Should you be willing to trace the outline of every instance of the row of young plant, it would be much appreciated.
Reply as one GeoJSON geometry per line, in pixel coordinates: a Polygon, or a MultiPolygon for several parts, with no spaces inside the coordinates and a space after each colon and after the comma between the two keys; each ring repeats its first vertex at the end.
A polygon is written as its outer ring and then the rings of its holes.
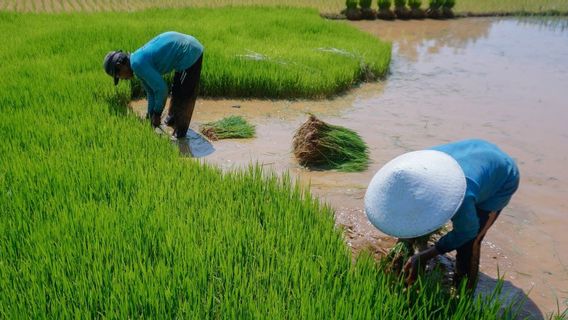
{"type": "Polygon", "coordinates": [[[388,20],[401,19],[405,20],[412,19],[425,19],[423,18],[440,19],[453,18],[454,14],[452,10],[456,3],[456,0],[429,0],[429,5],[426,10],[422,9],[422,0],[394,0],[394,11],[391,8],[393,4],[392,0],[377,0],[377,6],[378,10],[372,8],[373,0],[346,0],[346,8],[343,12],[348,20],[372,20],[379,19],[388,20]]]}

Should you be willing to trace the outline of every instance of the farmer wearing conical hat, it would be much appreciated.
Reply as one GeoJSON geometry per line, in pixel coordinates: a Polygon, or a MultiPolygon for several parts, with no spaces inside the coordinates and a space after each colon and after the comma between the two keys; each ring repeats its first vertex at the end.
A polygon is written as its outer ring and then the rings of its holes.
{"type": "Polygon", "coordinates": [[[493,144],[482,140],[466,140],[438,146],[425,150],[406,153],[390,161],[376,173],[369,185],[365,198],[366,214],[373,225],[385,233],[398,238],[409,239],[425,235],[438,229],[451,219],[453,229],[445,235],[433,246],[412,256],[404,266],[408,282],[412,283],[416,277],[419,265],[424,265],[429,259],[453,250],[457,250],[455,279],[457,284],[462,278],[467,277],[467,286],[470,290],[475,288],[479,266],[480,246],[484,236],[517,189],[519,184],[519,171],[513,159],[493,144]]]}
{"type": "Polygon", "coordinates": [[[164,108],[168,93],[168,87],[162,76],[175,70],[175,72],[169,111],[165,123],[174,128],[174,135],[178,138],[184,137],[187,132],[195,104],[201,72],[202,58],[204,48],[198,40],[191,36],[176,32],[165,32],[155,37],[142,47],[131,54],[120,51],[112,51],[105,56],[103,65],[106,73],[113,77],[116,86],[120,79],[131,79],[135,74],[140,80],[146,93],[148,102],[147,115],[154,127],[160,126],[162,112],[164,108]]]}

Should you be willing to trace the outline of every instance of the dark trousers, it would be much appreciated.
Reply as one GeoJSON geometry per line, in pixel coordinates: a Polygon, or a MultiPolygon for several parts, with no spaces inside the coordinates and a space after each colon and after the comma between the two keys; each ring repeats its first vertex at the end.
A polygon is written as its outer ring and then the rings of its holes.
{"type": "Polygon", "coordinates": [[[491,212],[477,209],[477,215],[479,219],[479,229],[477,237],[458,248],[457,249],[454,281],[457,286],[461,283],[462,279],[467,278],[467,288],[472,291],[475,289],[479,269],[481,244],[488,229],[491,227],[501,211],[495,212],[491,212]]]}
{"type": "Polygon", "coordinates": [[[172,95],[166,124],[174,128],[174,135],[178,138],[185,137],[192,117],[199,88],[199,84],[202,66],[202,56],[200,56],[196,62],[190,67],[182,72],[175,72],[172,90],[172,95]]]}

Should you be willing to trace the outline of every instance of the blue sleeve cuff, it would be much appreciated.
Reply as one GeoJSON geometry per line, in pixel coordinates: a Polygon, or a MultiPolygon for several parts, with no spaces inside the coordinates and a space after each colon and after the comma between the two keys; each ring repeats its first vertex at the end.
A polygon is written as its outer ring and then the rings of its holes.
{"type": "Polygon", "coordinates": [[[144,80],[141,79],[142,84],[146,93],[147,103],[147,114],[150,115],[153,113],[154,105],[154,94],[151,88],[146,84],[144,80]]]}
{"type": "Polygon", "coordinates": [[[167,86],[165,86],[165,88],[161,91],[163,92],[155,92],[154,99],[153,109],[154,113],[158,113],[161,114],[164,108],[167,97],[167,86]]]}

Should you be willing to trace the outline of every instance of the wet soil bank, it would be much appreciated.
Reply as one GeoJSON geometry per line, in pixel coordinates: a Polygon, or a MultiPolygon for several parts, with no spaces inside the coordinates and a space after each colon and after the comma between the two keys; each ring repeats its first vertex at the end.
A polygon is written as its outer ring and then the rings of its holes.
{"type": "MultiPolygon", "coordinates": [[[[367,185],[374,174],[383,164],[401,153],[455,140],[476,137],[492,141],[515,158],[520,168],[522,179],[519,191],[488,233],[483,244],[481,264],[481,287],[492,288],[498,272],[505,277],[507,292],[530,291],[526,310],[536,316],[556,310],[557,299],[562,309],[568,306],[568,234],[565,229],[568,224],[568,171],[564,168],[568,160],[568,105],[565,94],[568,84],[568,20],[478,18],[441,21],[402,21],[398,22],[364,21],[352,23],[359,28],[393,42],[393,58],[390,75],[384,82],[365,84],[335,99],[319,101],[223,100],[198,100],[192,126],[197,131],[200,124],[230,115],[241,115],[257,126],[257,138],[246,140],[224,140],[213,143],[216,151],[201,160],[230,169],[257,163],[280,172],[289,171],[302,182],[308,184],[313,192],[335,208],[337,223],[345,227],[347,244],[355,251],[368,247],[378,256],[394,242],[370,225],[363,212],[363,199],[367,185]],[[309,112],[330,123],[345,126],[358,132],[370,147],[371,166],[365,172],[349,173],[310,171],[300,167],[293,158],[291,145],[294,132],[307,118],[309,112]]],[[[132,102],[133,109],[143,115],[145,102],[132,102]]]]}

